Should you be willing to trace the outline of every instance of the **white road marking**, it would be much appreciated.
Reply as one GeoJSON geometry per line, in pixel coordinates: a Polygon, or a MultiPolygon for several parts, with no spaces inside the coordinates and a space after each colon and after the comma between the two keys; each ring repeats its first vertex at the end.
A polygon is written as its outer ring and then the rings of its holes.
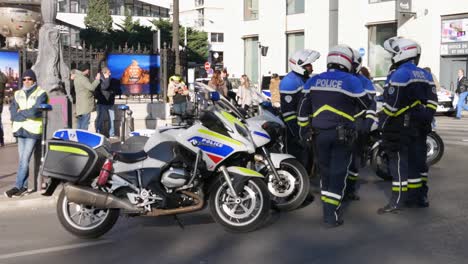
{"type": "Polygon", "coordinates": [[[9,259],[19,257],[48,253],[61,251],[73,249],[86,247],[103,244],[109,243],[113,242],[109,240],[104,240],[102,241],[92,242],[76,244],[54,247],[47,248],[34,250],[24,251],[13,253],[8,254],[0,255],[0,259],[9,259]]]}

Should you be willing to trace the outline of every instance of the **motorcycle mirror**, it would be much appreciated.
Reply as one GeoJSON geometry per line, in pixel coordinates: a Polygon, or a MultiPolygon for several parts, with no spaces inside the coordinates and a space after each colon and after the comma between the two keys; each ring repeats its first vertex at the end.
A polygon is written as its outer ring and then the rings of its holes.
{"type": "Polygon", "coordinates": [[[219,101],[220,99],[220,94],[217,92],[210,92],[210,100],[215,101],[219,101]]]}

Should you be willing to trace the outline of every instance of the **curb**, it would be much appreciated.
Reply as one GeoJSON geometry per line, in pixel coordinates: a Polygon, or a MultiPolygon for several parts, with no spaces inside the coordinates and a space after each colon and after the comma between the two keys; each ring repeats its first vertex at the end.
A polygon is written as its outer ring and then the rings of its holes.
{"type": "Polygon", "coordinates": [[[0,199],[0,213],[9,211],[22,210],[36,210],[46,208],[52,208],[56,205],[57,201],[57,196],[46,197],[38,193],[34,193],[27,196],[16,198],[10,198],[0,199]]]}

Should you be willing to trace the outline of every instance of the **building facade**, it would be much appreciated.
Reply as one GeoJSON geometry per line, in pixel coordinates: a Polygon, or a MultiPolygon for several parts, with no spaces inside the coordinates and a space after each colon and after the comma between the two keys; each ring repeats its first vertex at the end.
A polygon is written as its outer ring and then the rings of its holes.
{"type": "MultiPolygon", "coordinates": [[[[109,4],[110,12],[114,22],[113,26],[115,30],[119,28],[116,24],[121,24],[125,18],[126,12],[131,15],[134,21],[139,20],[141,25],[148,26],[154,26],[150,21],[154,19],[165,18],[169,19],[170,15],[170,6],[173,0],[109,0],[109,4]]],[[[88,0],[57,0],[57,21],[61,26],[61,30],[63,34],[62,39],[65,45],[78,46],[80,45],[79,30],[85,28],[84,21],[88,7],[88,0]]]]}
{"type": "Polygon", "coordinates": [[[374,77],[385,77],[390,63],[389,55],[384,51],[381,45],[387,38],[397,35],[412,38],[422,46],[422,54],[419,66],[430,67],[445,88],[452,89],[456,83],[456,71],[460,68],[467,70],[468,44],[468,0],[352,0],[313,1],[309,0],[242,0],[242,1],[225,1],[225,9],[230,11],[225,13],[226,21],[233,21],[225,27],[225,64],[235,75],[248,74],[255,82],[258,78],[258,71],[263,75],[271,73],[288,73],[287,59],[294,50],[308,48],[321,52],[321,57],[314,65],[314,72],[320,72],[326,70],[326,55],[330,46],[343,43],[361,51],[364,65],[369,66],[374,77]],[[258,41],[263,46],[268,46],[268,55],[259,57],[258,41]]]}
{"type": "Polygon", "coordinates": [[[226,22],[225,16],[225,7],[228,1],[212,0],[180,0],[180,23],[182,26],[195,28],[197,30],[207,32],[208,36],[209,48],[210,51],[208,60],[212,65],[216,65],[216,67],[223,67],[224,63],[224,53],[225,47],[224,30],[226,22]]]}

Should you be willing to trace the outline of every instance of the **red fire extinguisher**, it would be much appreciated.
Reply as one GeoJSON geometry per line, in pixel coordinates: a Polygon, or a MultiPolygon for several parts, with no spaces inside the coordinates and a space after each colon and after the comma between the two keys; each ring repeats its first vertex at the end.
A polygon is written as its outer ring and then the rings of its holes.
{"type": "Polygon", "coordinates": [[[112,173],[113,168],[113,164],[111,159],[108,158],[103,165],[100,171],[100,172],[97,183],[98,186],[105,186],[111,173],[112,173]]]}

